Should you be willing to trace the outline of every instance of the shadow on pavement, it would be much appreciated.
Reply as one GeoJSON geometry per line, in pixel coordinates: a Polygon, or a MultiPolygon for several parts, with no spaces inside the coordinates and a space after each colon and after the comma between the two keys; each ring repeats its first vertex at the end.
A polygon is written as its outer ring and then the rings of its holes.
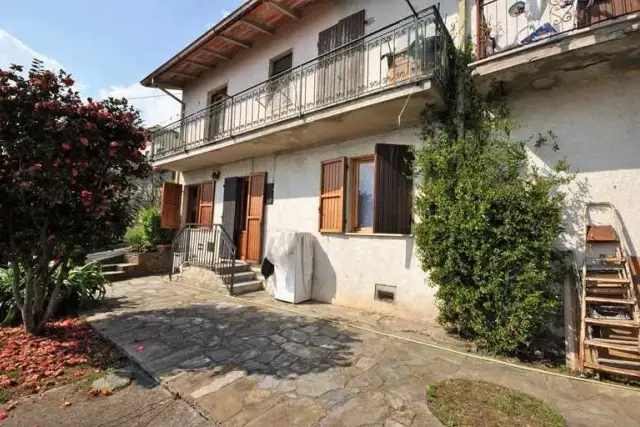
{"type": "Polygon", "coordinates": [[[330,323],[305,317],[286,314],[226,302],[194,304],[187,307],[161,308],[136,311],[126,301],[113,300],[107,301],[107,307],[117,310],[106,317],[91,320],[92,325],[122,347],[156,377],[166,378],[185,371],[210,372],[216,376],[229,371],[244,371],[249,374],[265,374],[281,378],[322,372],[336,366],[351,366],[353,356],[352,345],[359,341],[355,333],[337,328],[330,323]]]}

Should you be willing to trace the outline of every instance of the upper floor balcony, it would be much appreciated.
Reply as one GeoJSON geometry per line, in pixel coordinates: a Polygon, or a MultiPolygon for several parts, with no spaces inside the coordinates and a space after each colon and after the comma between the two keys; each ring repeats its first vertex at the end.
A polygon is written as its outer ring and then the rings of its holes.
{"type": "Polygon", "coordinates": [[[206,107],[156,131],[151,137],[151,156],[155,166],[168,169],[185,170],[258,156],[319,142],[333,141],[388,130],[417,122],[425,104],[443,107],[450,79],[454,49],[451,38],[436,8],[432,7],[334,49],[303,64],[289,69],[261,83],[231,96],[226,96],[206,107]]]}
{"type": "Polygon", "coordinates": [[[476,0],[472,13],[475,29],[476,61],[473,65],[478,81],[487,85],[494,80],[502,80],[513,91],[529,88],[546,89],[563,82],[582,80],[590,74],[596,77],[608,69],[625,69],[640,66],[640,0],[476,0]]]}

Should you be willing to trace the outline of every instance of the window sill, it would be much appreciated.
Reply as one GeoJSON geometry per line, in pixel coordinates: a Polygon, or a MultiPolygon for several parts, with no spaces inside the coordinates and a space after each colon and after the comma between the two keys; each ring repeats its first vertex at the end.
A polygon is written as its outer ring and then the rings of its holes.
{"type": "Polygon", "coordinates": [[[411,238],[414,236],[411,234],[406,234],[384,233],[361,232],[360,232],[347,232],[343,234],[348,236],[369,237],[375,238],[375,237],[398,238],[411,238]]]}

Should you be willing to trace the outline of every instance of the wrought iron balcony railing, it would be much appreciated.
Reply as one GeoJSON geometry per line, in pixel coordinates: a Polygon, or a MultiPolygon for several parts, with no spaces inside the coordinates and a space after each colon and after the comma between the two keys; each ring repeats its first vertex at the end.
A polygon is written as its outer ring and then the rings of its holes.
{"type": "Polygon", "coordinates": [[[155,132],[151,139],[151,155],[153,160],[160,160],[285,120],[367,95],[433,76],[444,88],[448,86],[451,71],[454,48],[451,38],[436,8],[431,7],[418,14],[417,18],[412,16],[338,48],[224,100],[187,116],[155,132]]]}
{"type": "Polygon", "coordinates": [[[477,15],[476,35],[477,59],[482,59],[492,55],[562,34],[576,29],[588,27],[597,23],[632,13],[640,11],[640,2],[633,0],[481,0],[477,15]]]}

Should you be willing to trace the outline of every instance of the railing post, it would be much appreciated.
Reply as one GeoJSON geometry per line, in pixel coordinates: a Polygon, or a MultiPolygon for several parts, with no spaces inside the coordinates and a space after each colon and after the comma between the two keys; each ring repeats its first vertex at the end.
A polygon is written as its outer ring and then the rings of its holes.
{"type": "Polygon", "coordinates": [[[300,80],[299,89],[299,102],[298,100],[299,106],[298,105],[299,111],[299,116],[302,116],[302,109],[303,105],[302,103],[303,99],[302,92],[303,72],[303,68],[301,65],[299,68],[300,80]]]}
{"type": "Polygon", "coordinates": [[[235,256],[236,258],[235,250],[231,250],[231,270],[230,277],[229,292],[232,297],[234,294],[233,290],[234,286],[235,268],[235,256]]]}
{"type": "Polygon", "coordinates": [[[185,249],[185,262],[189,262],[190,251],[191,239],[191,228],[187,225],[185,225],[186,242],[185,249]]]}
{"type": "Polygon", "coordinates": [[[214,233],[214,240],[212,256],[212,270],[215,271],[216,269],[216,265],[218,264],[220,248],[219,247],[219,230],[217,226],[218,225],[214,225],[213,231],[214,233]]]}

